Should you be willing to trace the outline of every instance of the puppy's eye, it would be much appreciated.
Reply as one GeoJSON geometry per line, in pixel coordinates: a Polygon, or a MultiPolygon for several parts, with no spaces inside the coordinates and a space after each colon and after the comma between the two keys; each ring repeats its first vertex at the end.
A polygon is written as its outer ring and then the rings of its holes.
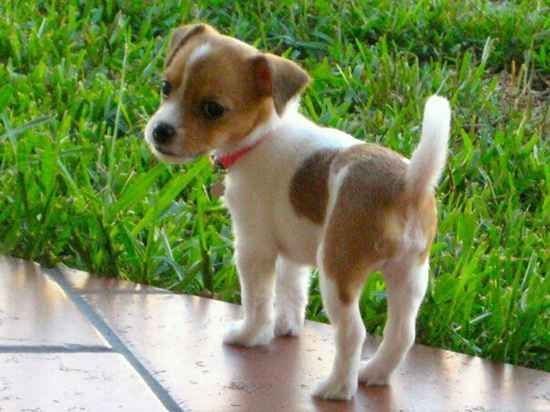
{"type": "Polygon", "coordinates": [[[205,118],[209,120],[213,120],[218,119],[223,116],[225,112],[225,108],[221,105],[216,102],[212,101],[204,101],[201,106],[201,111],[205,118]]]}
{"type": "Polygon", "coordinates": [[[172,86],[168,81],[164,80],[161,87],[163,96],[166,97],[170,94],[172,90],[172,86]]]}

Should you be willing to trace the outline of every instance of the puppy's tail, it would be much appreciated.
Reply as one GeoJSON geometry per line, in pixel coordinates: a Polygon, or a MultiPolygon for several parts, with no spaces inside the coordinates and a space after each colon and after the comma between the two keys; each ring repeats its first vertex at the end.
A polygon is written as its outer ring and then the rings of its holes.
{"type": "Polygon", "coordinates": [[[438,182],[446,162],[450,127],[451,112],[449,103],[446,98],[434,95],[427,100],[424,111],[421,140],[413,154],[407,170],[406,177],[407,192],[414,197],[420,197],[424,194],[434,190],[438,182]]]}

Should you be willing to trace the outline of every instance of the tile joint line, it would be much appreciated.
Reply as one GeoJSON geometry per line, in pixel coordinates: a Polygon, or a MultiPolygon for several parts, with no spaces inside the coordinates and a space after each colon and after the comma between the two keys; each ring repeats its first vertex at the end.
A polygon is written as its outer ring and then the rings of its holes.
{"type": "Polygon", "coordinates": [[[50,345],[48,344],[32,346],[8,345],[1,344],[0,347],[0,354],[3,353],[116,353],[112,348],[96,345],[82,345],[78,344],[58,345],[50,345]]]}
{"type": "Polygon", "coordinates": [[[183,411],[184,409],[154,377],[141,362],[122,341],[106,322],[78,292],[77,293],[58,269],[44,269],[43,272],[58,284],[86,318],[96,329],[111,346],[114,352],[121,354],[130,364],[168,411],[183,411]]]}

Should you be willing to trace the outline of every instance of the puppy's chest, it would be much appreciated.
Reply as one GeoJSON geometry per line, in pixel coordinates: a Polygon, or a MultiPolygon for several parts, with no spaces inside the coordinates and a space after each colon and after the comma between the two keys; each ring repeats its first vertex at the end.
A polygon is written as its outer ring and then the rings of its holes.
{"type": "Polygon", "coordinates": [[[275,192],[279,191],[280,183],[272,177],[265,174],[250,174],[247,176],[235,176],[227,175],[224,180],[225,186],[224,203],[228,208],[233,218],[243,217],[250,220],[256,217],[264,219],[269,215],[271,215],[274,203],[275,192]]]}

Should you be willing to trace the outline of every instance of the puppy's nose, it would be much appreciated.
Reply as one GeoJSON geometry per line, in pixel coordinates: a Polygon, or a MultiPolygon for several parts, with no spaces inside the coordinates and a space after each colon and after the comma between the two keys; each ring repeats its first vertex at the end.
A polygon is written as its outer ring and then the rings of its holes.
{"type": "Polygon", "coordinates": [[[167,123],[162,122],[157,124],[153,130],[153,138],[155,143],[162,144],[166,143],[177,133],[174,127],[167,123]]]}

